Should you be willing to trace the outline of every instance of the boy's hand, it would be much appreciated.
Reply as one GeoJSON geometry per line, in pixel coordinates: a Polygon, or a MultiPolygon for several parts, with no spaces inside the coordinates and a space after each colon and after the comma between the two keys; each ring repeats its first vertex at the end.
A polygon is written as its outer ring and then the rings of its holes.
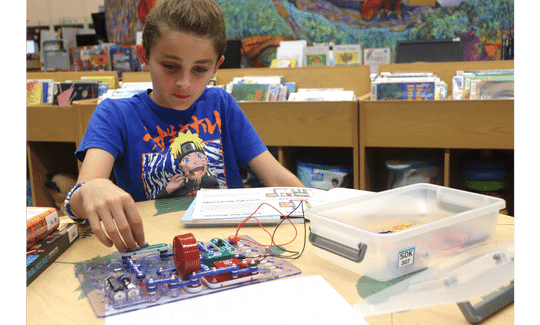
{"type": "Polygon", "coordinates": [[[94,234],[102,243],[108,247],[114,246],[121,252],[126,252],[127,249],[132,250],[136,249],[137,245],[141,246],[145,244],[143,225],[142,220],[135,206],[132,196],[120,188],[107,179],[94,179],[86,182],[78,191],[82,198],[84,213],[89,221],[94,234]]]}
{"type": "Polygon", "coordinates": [[[170,194],[178,189],[182,186],[183,186],[185,182],[185,178],[183,174],[175,174],[169,181],[169,182],[166,187],[166,191],[170,194]]]}

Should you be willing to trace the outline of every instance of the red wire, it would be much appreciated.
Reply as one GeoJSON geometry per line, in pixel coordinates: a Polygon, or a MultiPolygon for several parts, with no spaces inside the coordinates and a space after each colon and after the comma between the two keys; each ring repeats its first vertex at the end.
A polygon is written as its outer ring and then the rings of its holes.
{"type": "MultiPolygon", "coordinates": [[[[254,212],[243,220],[237,227],[235,235],[235,239],[238,238],[238,234],[240,229],[251,219],[255,219],[261,228],[270,236],[271,240],[271,244],[267,245],[261,244],[247,239],[243,239],[243,240],[260,246],[269,247],[267,251],[261,256],[258,258],[261,260],[265,257],[273,246],[283,246],[293,243],[297,236],[297,229],[293,222],[279,210],[273,206],[267,203],[261,203],[254,212]],[[280,245],[274,245],[274,238],[266,229],[261,223],[254,215],[263,205],[267,205],[274,209],[294,227],[295,234],[293,239],[287,243],[280,245]]],[[[299,203],[302,204],[302,201],[299,203]]]]}

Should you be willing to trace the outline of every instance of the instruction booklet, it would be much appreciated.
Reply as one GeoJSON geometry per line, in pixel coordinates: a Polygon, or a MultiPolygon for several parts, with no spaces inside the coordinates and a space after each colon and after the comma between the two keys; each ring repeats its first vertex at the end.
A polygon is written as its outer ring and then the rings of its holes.
{"type": "Polygon", "coordinates": [[[269,220],[279,221],[284,216],[295,218],[301,217],[306,209],[342,200],[372,193],[373,192],[343,188],[334,188],[330,190],[324,190],[312,188],[294,187],[263,187],[259,188],[221,189],[212,189],[200,190],[190,208],[182,219],[183,222],[195,222],[199,223],[207,221],[211,223],[222,220],[230,221],[235,220],[239,221],[251,216],[261,220],[269,220]]]}

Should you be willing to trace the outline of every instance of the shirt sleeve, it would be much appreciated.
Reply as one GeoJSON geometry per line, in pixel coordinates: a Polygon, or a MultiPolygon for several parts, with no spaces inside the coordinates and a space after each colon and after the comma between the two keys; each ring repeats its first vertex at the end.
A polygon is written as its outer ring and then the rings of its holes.
{"type": "Polygon", "coordinates": [[[267,148],[262,141],[254,128],[244,113],[234,99],[228,93],[227,96],[228,104],[230,108],[228,117],[230,137],[235,150],[236,159],[239,166],[246,166],[250,161],[261,153],[267,150],[267,148]]]}
{"type": "Polygon", "coordinates": [[[105,150],[112,154],[116,158],[124,154],[124,143],[123,139],[125,134],[125,129],[121,126],[125,125],[124,118],[119,109],[118,102],[109,99],[106,99],[97,106],[90,120],[82,140],[78,148],[75,153],[76,158],[82,162],[88,149],[93,148],[97,148],[105,150]]]}

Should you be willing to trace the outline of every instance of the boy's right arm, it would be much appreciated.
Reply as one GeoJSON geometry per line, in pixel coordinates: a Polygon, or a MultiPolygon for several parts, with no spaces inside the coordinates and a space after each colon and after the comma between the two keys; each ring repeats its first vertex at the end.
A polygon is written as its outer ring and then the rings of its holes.
{"type": "Polygon", "coordinates": [[[143,224],[133,199],[130,194],[118,187],[109,179],[114,161],[113,155],[103,149],[89,148],[86,153],[77,182],[85,184],[74,192],[70,200],[70,207],[73,214],[82,219],[88,219],[94,234],[105,245],[109,247],[113,245],[121,252],[135,249],[137,245],[142,246],[145,242],[144,237],[143,224]]]}

